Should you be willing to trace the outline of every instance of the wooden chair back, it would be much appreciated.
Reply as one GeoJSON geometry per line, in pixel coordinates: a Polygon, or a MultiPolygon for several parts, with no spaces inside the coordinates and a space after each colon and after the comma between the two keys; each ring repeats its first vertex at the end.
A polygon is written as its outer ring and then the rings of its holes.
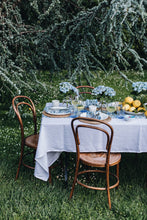
{"type": "Polygon", "coordinates": [[[79,86],[75,87],[79,90],[79,95],[82,94],[91,94],[91,90],[95,88],[91,86],[87,86],[83,85],[84,86],[79,86]]]}
{"type": "Polygon", "coordinates": [[[30,109],[32,112],[33,116],[34,130],[34,134],[37,134],[37,120],[35,107],[33,102],[29,97],[21,95],[17,96],[15,96],[12,101],[12,105],[15,112],[18,118],[21,130],[21,136],[23,141],[24,139],[24,129],[22,117],[21,111],[19,109],[20,106],[23,105],[27,105],[30,109]]]}
{"type": "Polygon", "coordinates": [[[87,128],[91,129],[96,130],[105,134],[106,138],[106,149],[108,158],[106,159],[108,160],[107,162],[109,163],[110,152],[111,150],[111,146],[113,138],[113,129],[111,125],[101,120],[89,118],[83,117],[77,117],[72,120],[71,125],[75,140],[77,153],[79,156],[80,151],[79,144],[80,146],[79,132],[79,128],[87,128]],[[78,123],[75,127],[75,124],[78,120],[78,123]],[[82,123],[79,122],[83,121],[82,122],[82,123]],[[83,124],[84,123],[86,124],[83,124]],[[102,126],[103,125],[105,126],[102,126]]]}

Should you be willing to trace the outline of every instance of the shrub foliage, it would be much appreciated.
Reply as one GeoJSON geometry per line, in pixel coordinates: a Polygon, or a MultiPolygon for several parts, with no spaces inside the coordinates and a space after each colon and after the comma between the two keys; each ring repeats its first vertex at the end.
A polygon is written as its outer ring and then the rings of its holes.
{"type": "Polygon", "coordinates": [[[75,0],[50,0],[52,1],[44,0],[2,0],[0,10],[0,72],[1,94],[9,90],[12,94],[21,92],[22,87],[27,87],[31,88],[29,81],[33,80],[37,81],[35,72],[39,69],[43,70],[56,71],[67,70],[69,80],[73,82],[76,80],[80,81],[84,77],[89,85],[94,72],[101,70],[108,74],[116,70],[122,77],[131,82],[123,72],[131,67],[141,73],[142,73],[147,64],[146,56],[147,50],[147,39],[146,35],[147,21],[146,4],[145,0],[75,0]]]}

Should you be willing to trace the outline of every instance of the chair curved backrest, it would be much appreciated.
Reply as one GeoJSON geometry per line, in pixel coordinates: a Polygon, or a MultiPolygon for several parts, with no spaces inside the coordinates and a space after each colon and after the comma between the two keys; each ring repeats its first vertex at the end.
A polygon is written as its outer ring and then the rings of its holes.
{"type": "Polygon", "coordinates": [[[15,112],[18,118],[21,130],[21,151],[18,168],[17,171],[15,179],[17,179],[19,174],[21,164],[28,168],[33,169],[34,169],[34,166],[30,165],[27,161],[27,164],[24,159],[26,159],[24,158],[30,154],[33,154],[33,162],[34,160],[35,152],[37,148],[39,134],[38,136],[37,131],[37,125],[36,120],[37,122],[36,113],[36,112],[34,104],[30,98],[26,96],[20,95],[19,96],[15,96],[12,101],[12,105],[15,112]],[[21,115],[22,110],[21,107],[23,106],[27,106],[28,109],[32,111],[33,115],[34,129],[34,134],[32,134],[26,137],[24,137],[24,127],[21,115]],[[33,150],[32,153],[29,149],[29,152],[24,152],[24,146],[28,147],[33,150]]]}
{"type": "Polygon", "coordinates": [[[107,139],[106,144],[107,157],[107,161],[109,164],[109,159],[110,155],[111,147],[113,136],[113,129],[111,125],[101,120],[89,118],[83,117],[77,117],[72,120],[71,125],[75,140],[77,153],[79,156],[80,151],[79,147],[80,143],[79,136],[79,131],[78,133],[79,128],[87,128],[100,131],[101,132],[105,134],[107,139]],[[75,127],[75,122],[78,121],[77,125],[75,127]],[[102,125],[104,125],[105,128],[104,129],[102,125]],[[81,123],[79,125],[79,122],[83,122],[81,123]],[[83,124],[84,123],[86,124],[83,124]]]}
{"type": "Polygon", "coordinates": [[[76,87],[79,91],[79,95],[82,94],[91,94],[91,91],[89,91],[94,89],[94,87],[85,85],[82,86],[78,86],[76,87]]]}
{"type": "Polygon", "coordinates": [[[34,104],[30,98],[26,96],[21,95],[19,96],[15,96],[12,101],[12,105],[15,112],[18,118],[20,124],[21,132],[22,142],[24,139],[24,128],[22,119],[21,114],[19,110],[19,106],[23,105],[27,105],[31,110],[33,114],[34,130],[34,134],[37,134],[37,123],[36,123],[37,121],[36,112],[34,104]]]}

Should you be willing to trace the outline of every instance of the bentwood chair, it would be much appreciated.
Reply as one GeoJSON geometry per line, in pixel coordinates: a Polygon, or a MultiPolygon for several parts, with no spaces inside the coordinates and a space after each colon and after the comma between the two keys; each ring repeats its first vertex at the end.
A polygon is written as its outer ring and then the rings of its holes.
{"type": "Polygon", "coordinates": [[[29,97],[21,95],[13,98],[12,103],[13,108],[18,118],[20,126],[21,132],[21,150],[19,162],[17,171],[15,179],[19,178],[18,177],[21,165],[23,165],[28,168],[33,169],[34,169],[34,166],[27,162],[26,161],[30,154],[33,154],[33,161],[34,163],[35,152],[37,148],[39,135],[37,133],[37,125],[36,120],[37,120],[36,116],[36,112],[35,107],[32,101],[29,97]],[[27,108],[31,113],[32,111],[33,117],[34,130],[33,134],[29,135],[30,136],[25,137],[24,130],[23,117],[22,110],[26,105],[27,107],[27,108]],[[24,150],[25,147],[29,148],[29,152],[25,153],[24,150]],[[31,150],[32,148],[32,151],[30,151],[31,150]]]}
{"type": "Polygon", "coordinates": [[[79,86],[75,87],[79,90],[79,95],[84,94],[91,94],[91,90],[95,89],[93,88],[95,87],[84,85],[83,86],[79,86]]]}
{"type": "Polygon", "coordinates": [[[72,120],[71,125],[75,140],[76,146],[76,153],[77,157],[76,164],[76,168],[75,175],[70,195],[70,198],[72,198],[74,189],[76,183],[79,184],[84,187],[95,190],[106,190],[107,192],[109,208],[111,209],[110,190],[116,187],[118,187],[119,183],[119,164],[121,160],[121,154],[117,153],[111,153],[111,147],[113,136],[113,130],[112,126],[105,122],[97,119],[94,119],[82,117],[77,117],[72,120]],[[91,133],[95,132],[97,137],[97,138],[101,137],[105,138],[105,146],[106,152],[87,152],[89,153],[84,152],[80,152],[80,144],[82,135],[87,135],[83,137],[88,137],[88,141],[91,140],[91,133]],[[85,183],[85,180],[81,180],[84,174],[90,176],[93,172],[93,174],[100,173],[105,173],[106,177],[106,187],[93,186],[93,185],[85,183]],[[111,173],[109,172],[109,168],[116,165],[116,174],[111,173]],[[115,184],[113,181],[113,185],[110,186],[109,182],[109,178],[111,174],[115,180],[115,184]],[[87,168],[81,171],[79,171],[79,167],[82,162],[87,168]],[[97,169],[95,169],[91,167],[95,167],[97,169]],[[77,180],[79,176],[80,180],[77,180]]]}

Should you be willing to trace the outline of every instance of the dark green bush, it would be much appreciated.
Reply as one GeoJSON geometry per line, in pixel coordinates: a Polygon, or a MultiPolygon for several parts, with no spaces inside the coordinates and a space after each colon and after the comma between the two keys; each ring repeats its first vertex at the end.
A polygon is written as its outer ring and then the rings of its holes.
{"type": "Polygon", "coordinates": [[[129,69],[138,70],[138,74],[143,74],[143,70],[146,68],[147,60],[146,61],[147,45],[146,31],[147,17],[145,7],[145,1],[131,0],[97,0],[90,1],[84,0],[72,1],[62,0],[54,0],[50,1],[42,0],[22,0],[24,1],[16,0],[11,1],[7,0],[1,0],[0,17],[0,72],[1,94],[9,91],[11,95],[21,93],[22,87],[27,87],[32,90],[30,82],[33,80],[37,82],[36,75],[36,70],[48,70],[52,72],[59,72],[66,69],[68,73],[67,79],[73,82],[77,80],[81,83],[82,78],[85,78],[88,84],[92,83],[90,78],[94,77],[92,70],[96,72],[102,69],[107,75],[116,70],[120,75],[131,82],[133,80],[127,78],[123,71],[129,69]]]}

